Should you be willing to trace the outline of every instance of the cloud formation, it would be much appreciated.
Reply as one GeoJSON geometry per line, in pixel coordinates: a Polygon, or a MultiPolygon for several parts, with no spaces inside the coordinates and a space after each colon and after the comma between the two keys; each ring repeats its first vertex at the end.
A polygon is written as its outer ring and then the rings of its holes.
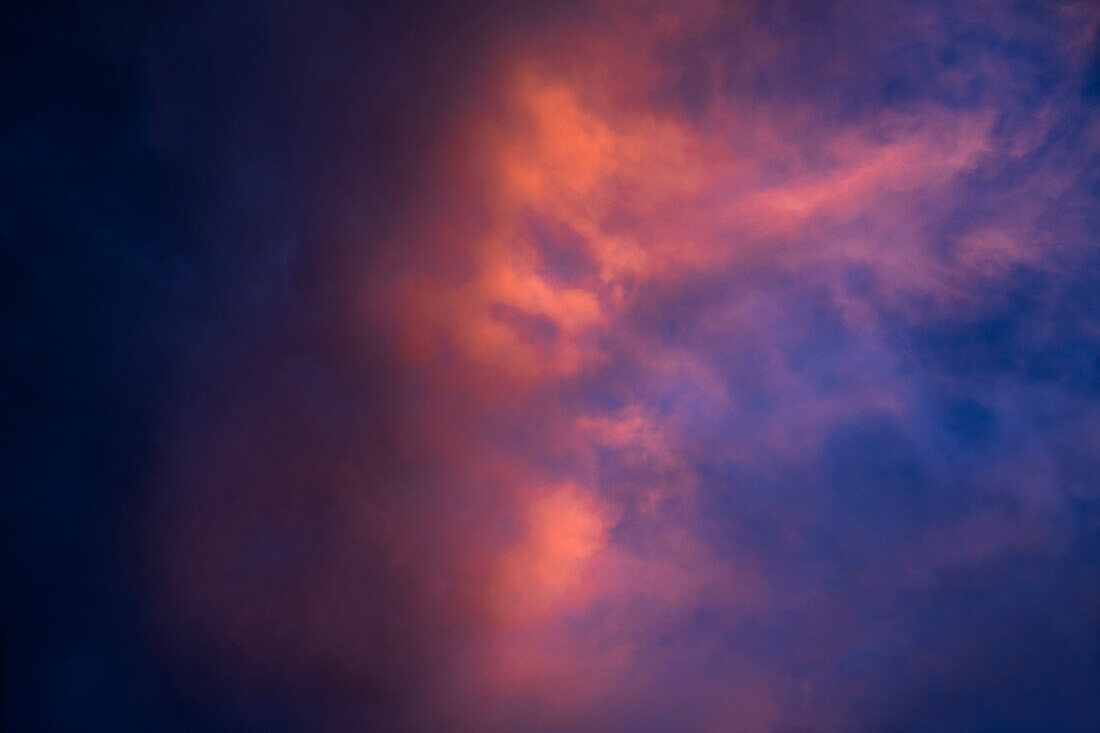
{"type": "MultiPolygon", "coordinates": [[[[255,220],[242,240],[284,243],[198,256],[235,291],[234,308],[196,319],[222,327],[183,339],[180,382],[143,516],[151,635],[167,658],[202,668],[211,688],[229,690],[295,730],[1084,730],[1100,725],[1097,429],[1100,419],[1100,302],[1097,297],[1098,11],[1091,3],[635,2],[519,9],[454,30],[416,39],[417,58],[476,48],[465,62],[419,61],[388,87],[369,53],[333,30],[358,17],[334,3],[307,28],[277,19],[272,37],[312,60],[283,74],[303,111],[280,122],[289,141],[307,129],[311,143],[287,154],[278,135],[242,148],[222,183],[255,220]],[[359,58],[366,82],[342,63],[359,58]]],[[[426,29],[431,24],[379,16],[369,23],[426,29]]],[[[269,719],[239,714],[236,722],[262,729],[269,719]]],[[[225,244],[236,229],[210,225],[225,244]]]]}

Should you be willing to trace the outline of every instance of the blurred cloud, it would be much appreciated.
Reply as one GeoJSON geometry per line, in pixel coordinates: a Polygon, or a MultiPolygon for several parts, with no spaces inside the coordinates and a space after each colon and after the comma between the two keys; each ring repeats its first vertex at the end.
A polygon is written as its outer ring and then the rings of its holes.
{"type": "Polygon", "coordinates": [[[328,2],[303,26],[285,8],[240,49],[250,4],[188,18],[202,38],[156,54],[147,74],[193,102],[216,90],[210,107],[180,105],[177,93],[152,94],[155,144],[182,161],[198,151],[197,180],[212,184],[177,275],[190,308],[142,525],[151,636],[166,658],[204,669],[209,687],[261,702],[289,727],[326,730],[1086,730],[1100,725],[1100,300],[1096,296],[1100,126],[1094,112],[1099,11],[1089,2],[570,2],[555,9],[360,13],[328,2]],[[371,28],[383,48],[360,48],[354,29],[371,28]],[[236,98],[211,69],[235,68],[236,98]]]}

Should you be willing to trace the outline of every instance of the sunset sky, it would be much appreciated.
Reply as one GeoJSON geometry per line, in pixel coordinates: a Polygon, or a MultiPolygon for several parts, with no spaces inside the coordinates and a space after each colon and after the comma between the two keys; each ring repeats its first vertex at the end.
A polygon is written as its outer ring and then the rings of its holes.
{"type": "Polygon", "coordinates": [[[1100,4],[1087,0],[567,0],[515,3],[199,0],[192,2],[11,2],[0,8],[0,231],[6,389],[2,724],[9,731],[744,731],[1100,731],[1100,4]]]}

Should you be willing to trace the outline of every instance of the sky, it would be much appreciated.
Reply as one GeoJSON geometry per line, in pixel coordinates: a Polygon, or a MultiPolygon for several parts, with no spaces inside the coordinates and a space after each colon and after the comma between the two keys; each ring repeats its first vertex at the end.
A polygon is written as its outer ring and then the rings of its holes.
{"type": "Polygon", "coordinates": [[[0,8],[0,230],[4,395],[2,724],[5,730],[102,731],[1037,731],[1100,731],[1100,5],[1086,0],[729,0],[575,0],[499,3],[200,0],[187,3],[15,1],[0,8]]]}

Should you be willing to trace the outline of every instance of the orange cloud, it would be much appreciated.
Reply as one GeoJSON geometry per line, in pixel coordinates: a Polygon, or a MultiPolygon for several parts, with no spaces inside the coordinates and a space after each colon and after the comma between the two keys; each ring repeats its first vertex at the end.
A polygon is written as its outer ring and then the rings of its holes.
{"type": "Polygon", "coordinates": [[[585,573],[594,556],[605,548],[609,521],[606,510],[592,497],[572,485],[565,485],[547,493],[541,492],[530,498],[524,510],[522,538],[499,557],[490,590],[490,602],[494,616],[507,625],[541,620],[562,606],[578,600],[585,594],[585,573]]]}
{"type": "MultiPolygon", "coordinates": [[[[735,397],[704,356],[623,326],[646,291],[762,264],[816,271],[837,262],[870,262],[887,295],[908,288],[938,296],[967,282],[977,270],[992,277],[1031,256],[1009,232],[980,232],[962,240],[953,272],[915,235],[909,206],[943,190],[989,155],[995,116],[986,110],[927,109],[827,125],[728,95],[697,121],[647,100],[646,85],[662,82],[652,34],[682,33],[696,20],[667,10],[661,21],[643,31],[626,21],[621,37],[602,29],[580,32],[575,61],[526,53],[507,60],[502,105],[476,118],[463,141],[477,152],[469,195],[485,212],[480,227],[455,235],[446,222],[430,225],[422,236],[462,250],[466,269],[446,278],[414,268],[400,274],[398,330],[414,363],[450,391],[470,395],[463,408],[500,399],[529,414],[533,441],[574,461],[549,482],[524,480],[524,449],[476,444],[467,460],[489,473],[507,464],[515,486],[500,490],[519,529],[513,540],[493,549],[475,596],[484,600],[485,646],[475,654],[487,677],[486,688],[502,695],[536,694],[579,703],[622,683],[638,653],[632,641],[702,601],[735,615],[764,606],[770,591],[749,556],[739,558],[735,573],[684,528],[698,482],[683,432],[689,421],[731,409],[735,397]],[[630,396],[613,410],[554,404],[551,389],[593,373],[626,353],[641,387],[685,383],[694,397],[691,414],[650,408],[630,396]],[[533,218],[553,223],[551,238],[569,236],[585,266],[564,277],[554,271],[552,248],[530,224],[533,218]],[[598,451],[612,451],[623,468],[645,477],[613,488],[594,479],[598,451]],[[646,539],[629,548],[616,537],[616,522],[631,510],[646,539]],[[582,632],[569,624],[595,609],[604,614],[582,632]],[[587,686],[569,680],[584,674],[587,686]]],[[[746,460],[763,451],[784,459],[812,454],[823,423],[870,409],[898,413],[905,408],[900,388],[887,377],[825,395],[771,345],[766,325],[778,321],[782,304],[729,300],[695,324],[700,335],[717,343],[733,335],[752,337],[770,389],[783,396],[745,439],[715,448],[725,459],[746,460]]],[[[876,327],[858,298],[836,297],[847,326],[860,333],[876,327]]],[[[438,432],[443,445],[469,418],[463,414],[438,432]]],[[[465,434],[452,440],[463,452],[473,443],[465,434]]],[[[530,475],[554,473],[531,459],[530,475]]],[[[718,11],[700,6],[701,18],[718,11]]]]}

